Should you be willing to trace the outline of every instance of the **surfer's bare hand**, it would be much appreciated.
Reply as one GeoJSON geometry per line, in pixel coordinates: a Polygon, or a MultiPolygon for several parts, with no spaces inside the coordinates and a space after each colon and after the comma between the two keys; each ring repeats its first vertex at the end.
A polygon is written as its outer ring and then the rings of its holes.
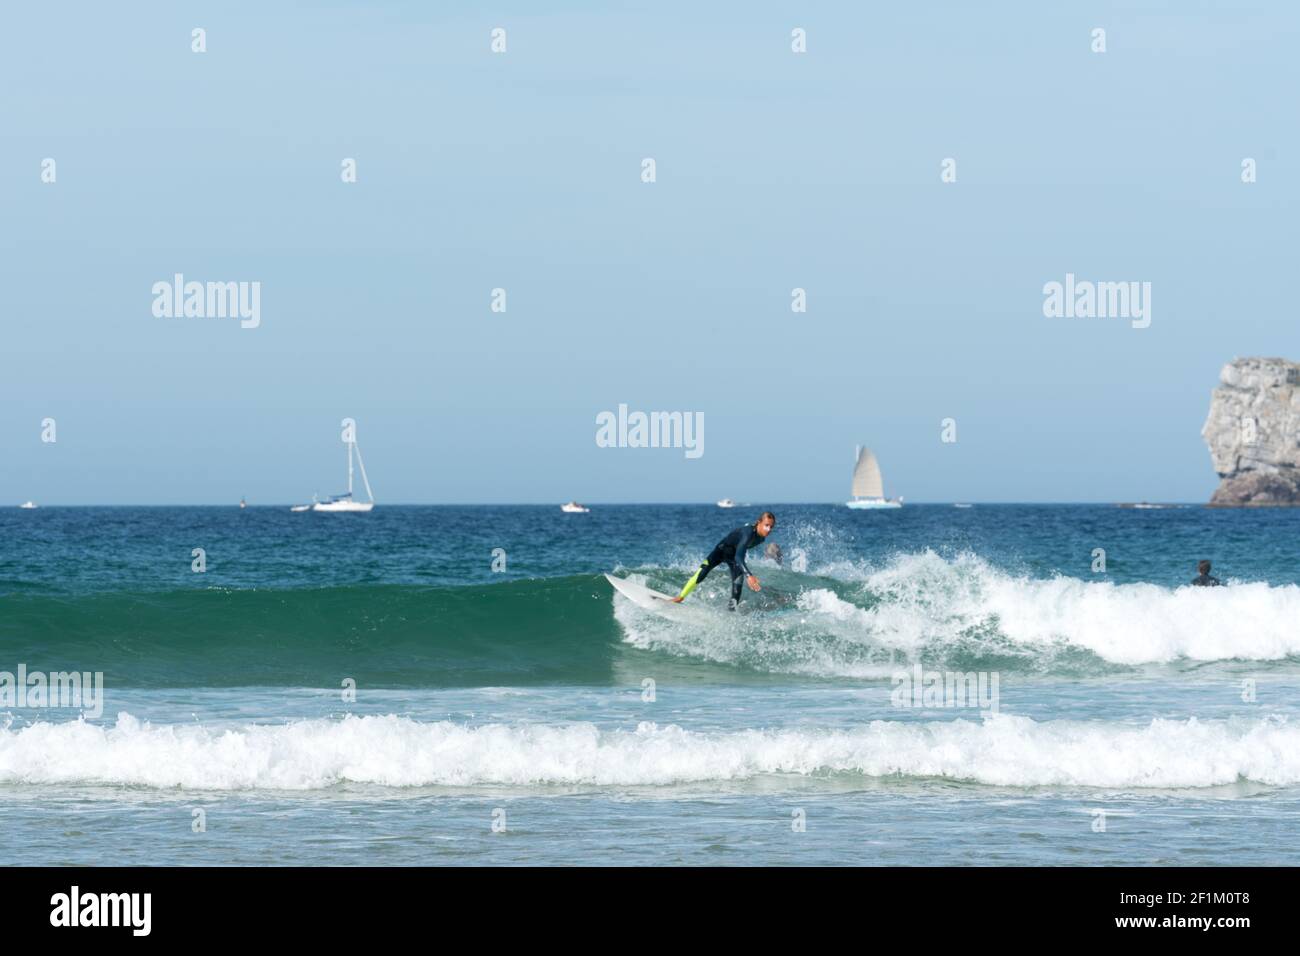
{"type": "Polygon", "coordinates": [[[751,575],[747,579],[747,583],[751,590],[757,592],[761,590],[758,580],[755,576],[751,575]]]}

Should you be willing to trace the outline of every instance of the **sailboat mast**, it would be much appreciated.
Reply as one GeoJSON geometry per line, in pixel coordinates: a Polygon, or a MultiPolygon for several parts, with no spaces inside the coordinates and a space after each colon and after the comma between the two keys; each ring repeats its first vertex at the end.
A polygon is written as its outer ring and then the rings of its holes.
{"type": "Polygon", "coordinates": [[[358,446],[354,443],[356,450],[357,460],[360,467],[361,473],[369,501],[373,503],[374,500],[373,493],[369,484],[363,460],[358,446]]]}
{"type": "Polygon", "coordinates": [[[353,449],[354,441],[348,442],[348,494],[350,498],[353,490],[353,449]]]}

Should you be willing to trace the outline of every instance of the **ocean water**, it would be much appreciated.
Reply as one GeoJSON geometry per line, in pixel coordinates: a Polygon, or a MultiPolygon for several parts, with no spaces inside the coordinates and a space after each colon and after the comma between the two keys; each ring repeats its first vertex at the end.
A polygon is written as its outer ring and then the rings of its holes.
{"type": "Polygon", "coordinates": [[[0,851],[21,864],[1130,864],[1300,864],[1300,510],[1131,509],[1096,505],[930,505],[867,513],[829,505],[772,505],[785,563],[754,562],[765,589],[728,614],[725,573],[712,575],[674,616],[642,610],[616,595],[600,574],[607,569],[674,592],[722,534],[761,509],[670,505],[596,506],[589,515],[563,515],[557,507],[379,507],[369,515],[291,514],[286,507],[7,509],[0,513],[0,671],[14,675],[0,704],[0,851]],[[29,674],[103,673],[102,699],[59,707],[14,687],[20,667],[29,674]],[[1200,557],[1210,557],[1225,588],[1186,587],[1200,557]]]}

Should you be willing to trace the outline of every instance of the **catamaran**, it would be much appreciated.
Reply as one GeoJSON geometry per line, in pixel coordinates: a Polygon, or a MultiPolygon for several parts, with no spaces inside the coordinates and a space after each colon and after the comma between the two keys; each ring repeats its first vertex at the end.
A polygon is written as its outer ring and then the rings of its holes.
{"type": "Polygon", "coordinates": [[[846,503],[850,509],[873,509],[900,508],[903,501],[902,497],[895,499],[886,499],[883,494],[883,480],[878,462],[871,450],[867,448],[859,447],[856,454],[856,463],[853,475],[851,492],[854,498],[846,503]]]}
{"type": "Polygon", "coordinates": [[[370,512],[374,506],[374,500],[358,445],[354,438],[346,443],[348,448],[348,492],[320,501],[314,501],[311,507],[313,511],[338,513],[343,512],[370,512]],[[353,500],[353,459],[354,453],[359,466],[369,501],[360,502],[353,500]]]}

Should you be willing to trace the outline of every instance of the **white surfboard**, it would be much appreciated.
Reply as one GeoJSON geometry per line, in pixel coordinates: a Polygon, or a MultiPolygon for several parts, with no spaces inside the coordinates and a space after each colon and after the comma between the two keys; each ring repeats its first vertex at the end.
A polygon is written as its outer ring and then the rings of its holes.
{"type": "Polygon", "coordinates": [[[639,606],[652,610],[663,611],[676,611],[683,607],[673,601],[674,596],[659,592],[632,581],[607,574],[604,575],[617,591],[639,606]]]}

